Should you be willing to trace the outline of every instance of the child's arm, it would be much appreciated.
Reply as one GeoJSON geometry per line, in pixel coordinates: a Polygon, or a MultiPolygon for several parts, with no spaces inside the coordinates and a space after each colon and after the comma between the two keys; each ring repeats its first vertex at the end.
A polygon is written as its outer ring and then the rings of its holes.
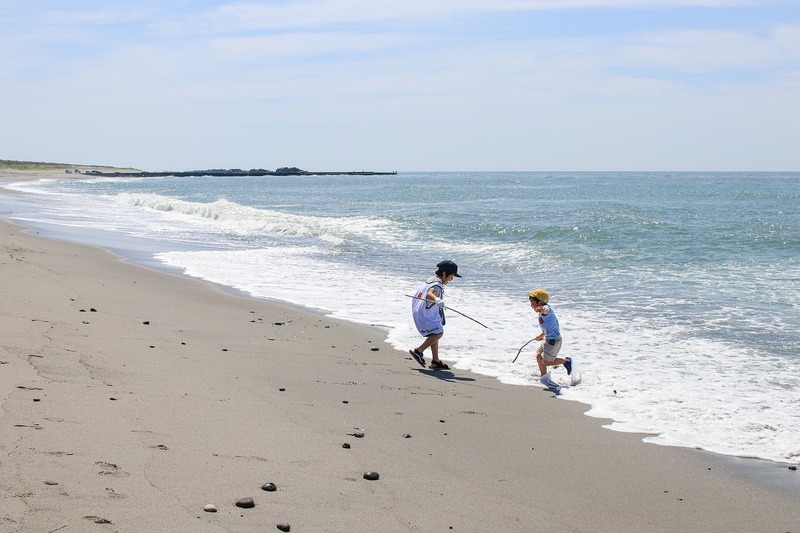
{"type": "Polygon", "coordinates": [[[550,310],[548,305],[541,304],[538,306],[533,308],[536,312],[545,315],[549,314],[550,310]]]}
{"type": "MultiPolygon", "coordinates": [[[[549,312],[549,307],[546,305],[540,304],[534,308],[534,310],[542,315],[547,315],[549,312]]],[[[539,341],[543,340],[545,336],[545,332],[543,330],[536,338],[535,336],[535,340],[539,341]]]]}
{"type": "Polygon", "coordinates": [[[441,308],[445,307],[444,306],[444,302],[435,292],[432,287],[431,289],[429,289],[426,295],[428,301],[430,301],[436,304],[441,308]]]}

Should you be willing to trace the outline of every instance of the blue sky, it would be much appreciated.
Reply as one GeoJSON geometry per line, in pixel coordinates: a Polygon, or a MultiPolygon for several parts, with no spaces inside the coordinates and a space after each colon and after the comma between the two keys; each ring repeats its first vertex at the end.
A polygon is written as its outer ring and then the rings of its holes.
{"type": "Polygon", "coordinates": [[[153,170],[300,167],[309,170],[462,170],[800,170],[800,2],[796,0],[468,0],[150,1],[0,0],[0,158],[125,166],[153,170]]]}

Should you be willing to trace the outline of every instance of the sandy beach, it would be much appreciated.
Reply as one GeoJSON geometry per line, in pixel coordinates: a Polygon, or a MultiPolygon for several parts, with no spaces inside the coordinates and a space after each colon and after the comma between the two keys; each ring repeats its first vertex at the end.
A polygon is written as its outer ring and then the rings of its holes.
{"type": "MultiPolygon", "coordinates": [[[[381,329],[347,323],[275,303],[238,296],[208,283],[128,264],[108,251],[47,239],[8,222],[0,221],[0,328],[0,532],[236,532],[279,531],[278,524],[289,524],[292,532],[495,532],[502,531],[599,532],[643,531],[800,532],[800,474],[781,464],[726,458],[695,450],[644,444],[640,435],[604,430],[606,421],[585,416],[586,405],[558,399],[541,388],[504,385],[491,378],[464,372],[423,370],[405,353],[390,348],[381,329]],[[254,508],[236,507],[241,498],[253,498],[254,508]],[[379,473],[377,481],[363,478],[369,470],[379,473]],[[211,503],[218,512],[203,511],[211,503]]],[[[40,176],[8,173],[0,176],[0,184],[40,176]]]]}

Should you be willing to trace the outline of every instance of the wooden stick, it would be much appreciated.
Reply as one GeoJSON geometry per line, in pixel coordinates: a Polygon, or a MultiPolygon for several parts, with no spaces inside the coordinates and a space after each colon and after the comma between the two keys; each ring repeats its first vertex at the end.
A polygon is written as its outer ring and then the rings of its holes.
{"type": "MultiPolygon", "coordinates": [[[[477,323],[487,329],[493,330],[492,329],[479,321],[449,306],[446,306],[446,310],[447,309],[456,313],[477,323]]],[[[410,295],[405,295],[408,297],[419,300],[428,302],[429,303],[436,303],[432,301],[425,298],[421,298],[416,296],[410,295]]]]}
{"type": "Polygon", "coordinates": [[[513,364],[516,361],[520,354],[523,349],[529,344],[535,340],[537,339],[533,338],[521,346],[516,355],[512,361],[513,364]]]}

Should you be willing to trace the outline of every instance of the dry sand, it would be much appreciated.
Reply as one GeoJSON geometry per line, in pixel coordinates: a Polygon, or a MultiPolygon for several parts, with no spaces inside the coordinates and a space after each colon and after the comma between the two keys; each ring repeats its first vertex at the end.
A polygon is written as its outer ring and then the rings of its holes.
{"type": "Polygon", "coordinates": [[[728,459],[697,451],[644,444],[641,436],[602,429],[604,421],[582,415],[585,405],[558,399],[540,388],[505,386],[493,379],[457,370],[449,372],[423,370],[405,354],[389,347],[381,330],[341,322],[274,303],[235,296],[211,284],[127,264],[107,251],[32,236],[20,227],[0,221],[0,402],[0,532],[235,532],[278,531],[276,524],[289,523],[293,532],[496,532],[503,531],[600,532],[643,531],[800,532],[799,474],[785,465],[728,459]],[[243,497],[252,497],[256,507],[245,509],[234,506],[243,497]],[[364,480],[366,470],[380,473],[378,481],[364,480]],[[269,481],[278,487],[273,493],[260,488],[269,481]],[[203,512],[205,504],[217,505],[217,513],[203,512]]]}

